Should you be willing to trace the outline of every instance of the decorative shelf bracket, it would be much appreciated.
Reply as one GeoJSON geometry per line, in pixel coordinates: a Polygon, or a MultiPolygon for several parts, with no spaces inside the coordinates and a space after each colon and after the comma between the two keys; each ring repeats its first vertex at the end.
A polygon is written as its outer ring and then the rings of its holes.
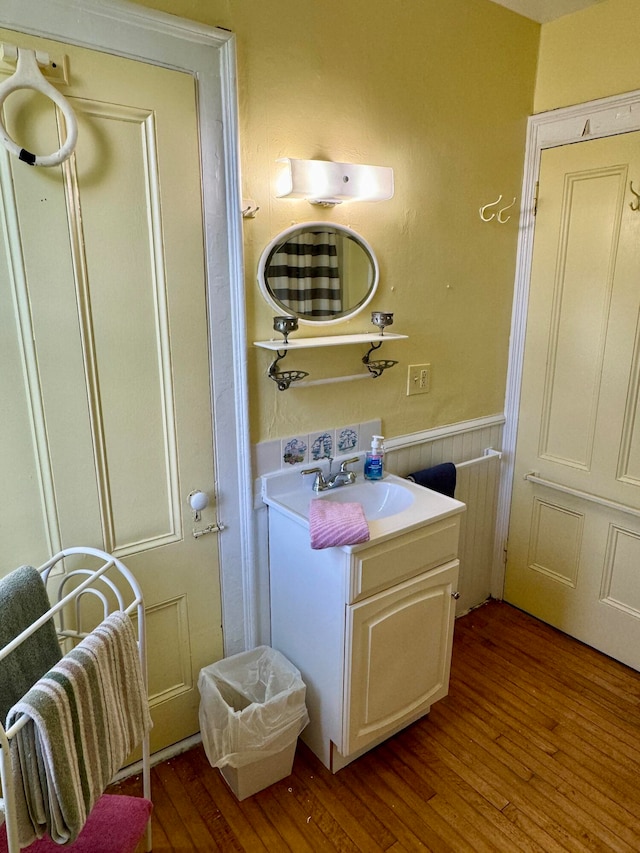
{"type": "Polygon", "coordinates": [[[268,372],[268,376],[277,383],[278,390],[283,391],[288,389],[292,382],[298,381],[303,379],[309,375],[306,371],[294,370],[284,371],[278,370],[278,363],[287,355],[288,349],[283,351],[277,350],[277,357],[270,366],[268,372]]]}
{"type": "Polygon", "coordinates": [[[383,372],[385,370],[397,364],[399,362],[392,360],[381,360],[371,361],[370,358],[371,354],[382,346],[383,340],[379,340],[378,342],[373,343],[366,355],[361,359],[374,378],[378,378],[383,372]]]}

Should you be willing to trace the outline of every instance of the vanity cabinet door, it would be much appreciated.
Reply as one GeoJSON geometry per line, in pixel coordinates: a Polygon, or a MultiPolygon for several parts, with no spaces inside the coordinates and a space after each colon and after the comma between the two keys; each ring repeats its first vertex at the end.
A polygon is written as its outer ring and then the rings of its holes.
{"type": "Polygon", "coordinates": [[[347,608],[346,642],[345,705],[342,754],[346,756],[395,731],[426,713],[433,703],[447,694],[448,689],[455,610],[453,595],[457,583],[459,562],[455,560],[429,571],[347,608]]]}

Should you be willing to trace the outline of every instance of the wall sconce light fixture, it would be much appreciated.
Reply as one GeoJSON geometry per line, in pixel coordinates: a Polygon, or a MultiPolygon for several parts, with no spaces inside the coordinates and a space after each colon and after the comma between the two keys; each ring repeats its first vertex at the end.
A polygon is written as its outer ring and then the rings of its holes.
{"type": "Polygon", "coordinates": [[[279,169],[276,181],[276,196],[280,198],[306,198],[311,203],[326,206],[333,206],[345,201],[374,201],[387,200],[393,197],[394,191],[393,168],[315,160],[302,160],[287,158],[277,160],[279,169]]]}

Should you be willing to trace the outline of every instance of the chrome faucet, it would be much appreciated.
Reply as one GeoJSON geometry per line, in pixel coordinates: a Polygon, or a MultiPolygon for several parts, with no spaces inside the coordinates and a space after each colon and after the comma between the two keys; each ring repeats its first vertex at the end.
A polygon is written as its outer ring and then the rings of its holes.
{"type": "MultiPolygon", "coordinates": [[[[339,471],[334,474],[329,474],[325,479],[322,469],[318,467],[302,470],[300,474],[305,475],[315,473],[316,475],[312,488],[316,493],[346,485],[355,483],[356,479],[356,473],[352,471],[347,470],[347,466],[359,461],[358,457],[355,457],[341,462],[339,471]]],[[[329,457],[330,470],[333,459],[329,457]]]]}
{"type": "Polygon", "coordinates": [[[358,456],[344,461],[340,465],[340,470],[334,475],[328,478],[329,488],[355,483],[356,479],[356,474],[354,471],[346,470],[348,465],[358,462],[358,456]]]}

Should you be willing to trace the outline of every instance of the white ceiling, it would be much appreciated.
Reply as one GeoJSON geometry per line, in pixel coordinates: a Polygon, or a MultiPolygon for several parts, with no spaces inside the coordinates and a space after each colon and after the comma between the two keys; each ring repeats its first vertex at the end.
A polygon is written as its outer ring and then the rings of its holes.
{"type": "Polygon", "coordinates": [[[539,23],[546,23],[562,16],[587,8],[603,0],[492,0],[495,2],[539,23]]]}

